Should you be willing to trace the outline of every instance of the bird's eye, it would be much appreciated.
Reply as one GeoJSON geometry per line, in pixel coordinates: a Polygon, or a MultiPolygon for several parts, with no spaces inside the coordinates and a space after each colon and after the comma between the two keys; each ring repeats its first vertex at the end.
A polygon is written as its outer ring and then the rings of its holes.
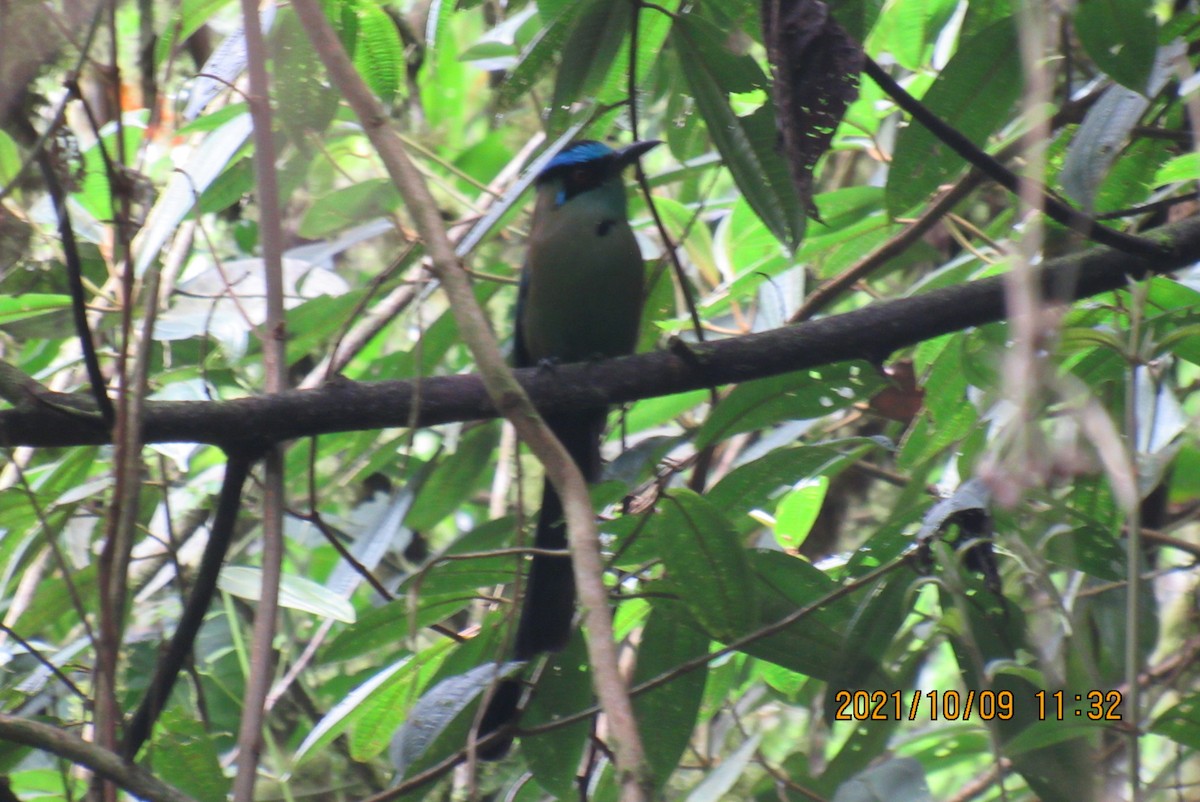
{"type": "Polygon", "coordinates": [[[590,172],[587,168],[581,166],[574,169],[571,174],[571,182],[576,185],[582,185],[587,183],[589,178],[590,172]]]}

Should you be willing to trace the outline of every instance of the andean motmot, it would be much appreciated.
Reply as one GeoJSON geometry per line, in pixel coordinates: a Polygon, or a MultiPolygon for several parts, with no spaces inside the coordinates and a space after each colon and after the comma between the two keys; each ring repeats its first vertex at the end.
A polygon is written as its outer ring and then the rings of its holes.
{"type": "MultiPolygon", "coordinates": [[[[583,140],[568,144],[536,177],[537,196],[518,295],[514,341],[514,364],[518,367],[545,366],[632,354],[637,341],[643,298],[644,263],[629,222],[623,171],[659,141],[639,141],[617,151],[597,141],[583,140]]],[[[515,639],[514,658],[525,661],[545,652],[562,650],[569,639],[575,604],[575,581],[569,557],[537,554],[531,560],[515,639]]],[[[608,411],[602,407],[546,416],[548,426],[560,440],[589,483],[601,478],[600,443],[608,411]]],[[[544,550],[566,550],[567,542],[561,499],[546,480],[533,545],[544,550]]],[[[520,695],[520,685],[510,682],[498,688],[480,729],[485,734],[511,721],[520,695]]]]}

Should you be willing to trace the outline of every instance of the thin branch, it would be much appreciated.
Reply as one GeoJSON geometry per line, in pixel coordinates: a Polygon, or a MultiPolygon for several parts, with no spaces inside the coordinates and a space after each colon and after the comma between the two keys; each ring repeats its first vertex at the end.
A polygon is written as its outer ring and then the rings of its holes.
{"type": "Polygon", "coordinates": [[[39,650],[24,639],[17,632],[7,625],[0,623],[0,630],[15,640],[32,656],[57,678],[67,689],[84,702],[85,707],[91,703],[88,696],[55,664],[39,650]]]}
{"type": "Polygon", "coordinates": [[[70,762],[87,768],[137,797],[152,802],[195,802],[194,798],[164,783],[145,770],[112,752],[85,741],[56,726],[0,713],[0,740],[23,744],[60,757],[70,762]]]}
{"type": "Polygon", "coordinates": [[[115,418],[113,405],[107,394],[107,385],[101,370],[95,347],[95,343],[87,319],[87,309],[82,278],[82,264],[66,203],[66,195],[49,156],[42,150],[36,157],[55,210],[67,273],[67,280],[72,302],[72,318],[79,342],[93,397],[107,427],[112,428],[115,418]]]}
{"type": "MultiPolygon", "coordinates": [[[[664,672],[638,684],[630,690],[630,695],[634,697],[666,684],[681,676],[743,649],[754,642],[778,633],[818,611],[856,591],[871,584],[892,572],[911,563],[917,552],[915,546],[908,549],[891,561],[845,583],[816,600],[795,610],[782,618],[728,642],[721,648],[685,661],[664,672]]],[[[587,718],[598,713],[600,708],[593,706],[576,713],[556,718],[551,722],[522,730],[522,734],[536,734],[557,729],[587,718]]]]}
{"type": "MultiPolygon", "coordinates": [[[[939,118],[908,93],[875,62],[869,56],[865,58],[864,71],[903,109],[959,155],[1012,193],[1020,194],[1022,184],[1034,183],[1016,175],[956,130],[939,118]]],[[[1044,211],[1049,217],[1090,239],[1133,255],[1151,257],[1163,255],[1160,244],[1152,240],[1127,234],[1104,226],[1050,194],[1043,186],[1035,185],[1043,197],[1044,211]]]]}
{"type": "Polygon", "coordinates": [[[975,188],[982,177],[980,172],[972,170],[926,208],[919,217],[900,232],[835,277],[817,287],[789,319],[789,323],[796,323],[811,319],[849,288],[905,251],[916,242],[975,188]]]}
{"type": "Polygon", "coordinates": [[[247,684],[243,697],[243,708],[238,737],[238,767],[233,790],[234,802],[252,802],[262,744],[266,704],[275,671],[274,647],[279,591],[282,576],[283,542],[282,521],[272,521],[272,515],[277,511],[281,514],[284,505],[283,460],[282,446],[276,446],[268,450],[264,462],[264,484],[260,595],[254,614],[253,639],[251,643],[247,684]]]}
{"type": "MultiPolygon", "coordinates": [[[[261,332],[266,394],[277,393],[287,388],[286,331],[282,258],[283,240],[274,133],[270,100],[270,81],[266,67],[267,55],[257,0],[241,0],[241,11],[250,89],[245,96],[253,126],[255,184],[259,214],[259,233],[266,297],[266,316],[261,332]]],[[[283,556],[283,518],[285,502],[283,443],[277,442],[265,455],[263,477],[261,578],[259,599],[255,611],[249,667],[238,734],[238,761],[232,792],[234,802],[252,802],[264,735],[265,706],[274,673],[274,647],[283,556]]]]}
{"type": "Polygon", "coordinates": [[[190,593],[166,652],[160,659],[142,702],[128,726],[122,752],[127,759],[132,760],[151,733],[155,721],[166,704],[179,672],[185,663],[214,596],[220,570],[232,539],[241,501],[242,489],[255,455],[234,453],[229,456],[212,526],[190,593]]]}

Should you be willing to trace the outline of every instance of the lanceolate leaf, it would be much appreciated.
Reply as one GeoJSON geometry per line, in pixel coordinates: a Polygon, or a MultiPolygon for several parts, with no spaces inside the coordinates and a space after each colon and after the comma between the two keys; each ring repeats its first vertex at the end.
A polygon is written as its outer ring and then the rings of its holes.
{"type": "Polygon", "coordinates": [[[602,0],[590,4],[580,17],[565,45],[550,106],[550,127],[553,132],[564,128],[572,104],[595,92],[608,73],[629,27],[630,15],[628,6],[602,0]]]}
{"type": "Polygon", "coordinates": [[[715,637],[730,638],[747,632],[759,613],[746,551],[738,541],[736,532],[720,512],[699,495],[686,490],[674,491],[665,499],[663,517],[655,523],[663,541],[663,553],[671,586],[682,598],[693,616],[715,637]]]}
{"type": "Polygon", "coordinates": [[[746,120],[738,116],[731,107],[724,86],[725,80],[714,59],[723,58],[718,50],[703,45],[711,39],[702,23],[689,16],[683,16],[673,29],[671,39],[686,67],[684,72],[698,108],[705,121],[707,129],[740,191],[755,212],[781,243],[792,249],[796,248],[804,234],[804,215],[789,215],[787,210],[798,206],[798,199],[789,183],[791,197],[787,197],[779,190],[779,182],[771,180],[771,164],[782,166],[772,146],[768,149],[761,140],[752,137],[746,120]]]}
{"type": "Polygon", "coordinates": [[[1075,31],[1088,54],[1102,70],[1124,86],[1137,92],[1146,93],[1158,43],[1157,26],[1152,3],[1141,0],[1083,0],[1076,8],[1074,18],[1075,31]]]}
{"type": "MultiPolygon", "coordinates": [[[[981,146],[1004,121],[1022,89],[1023,82],[1015,22],[1010,18],[993,24],[963,44],[922,99],[929,109],[976,144],[981,146]]],[[[964,160],[919,123],[911,122],[899,135],[889,175],[886,197],[888,211],[894,216],[901,215],[933,193],[940,184],[953,180],[965,167],[964,160]]]]}
{"type": "Polygon", "coordinates": [[[362,2],[357,5],[358,31],[354,54],[355,66],[366,79],[371,88],[383,103],[390,104],[404,86],[404,49],[395,23],[382,7],[373,2],[362,2]]]}
{"type": "MultiPolygon", "coordinates": [[[[678,675],[667,683],[634,697],[634,711],[643,735],[649,766],[657,786],[661,788],[672,775],[691,737],[700,710],[707,674],[707,666],[678,675]]],[[[672,671],[682,664],[707,652],[710,640],[693,628],[679,625],[668,616],[653,610],[643,630],[642,641],[655,644],[654,648],[642,652],[639,656],[633,679],[634,686],[672,671]]]]}
{"type": "MultiPolygon", "coordinates": [[[[553,60],[559,53],[564,43],[573,30],[573,23],[579,15],[589,7],[588,2],[571,2],[554,14],[530,44],[524,50],[518,64],[501,87],[496,98],[497,105],[502,109],[510,107],[525,96],[534,83],[550,71],[553,60]]],[[[544,19],[547,12],[540,3],[539,9],[544,19]]]]}
{"type": "MultiPolygon", "coordinates": [[[[585,644],[580,632],[576,631],[565,650],[551,658],[539,676],[537,686],[522,722],[524,727],[534,727],[580,711],[593,704],[592,677],[585,644]]],[[[568,798],[576,785],[577,768],[587,743],[593,720],[584,718],[572,724],[541,735],[524,739],[522,749],[537,783],[562,798],[568,798]]]]}

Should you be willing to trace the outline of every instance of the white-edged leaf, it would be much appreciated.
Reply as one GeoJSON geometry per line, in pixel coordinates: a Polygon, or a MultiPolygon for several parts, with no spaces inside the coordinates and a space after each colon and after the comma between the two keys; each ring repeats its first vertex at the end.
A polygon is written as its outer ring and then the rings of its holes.
{"type": "MultiPolygon", "coordinates": [[[[281,606],[352,624],[356,617],[352,604],[318,583],[295,575],[283,575],[281,579],[279,602],[281,606]]],[[[222,570],[218,580],[218,588],[240,598],[258,601],[261,595],[261,568],[242,566],[227,566],[222,570]]]]}
{"type": "Polygon", "coordinates": [[[463,674],[446,678],[426,692],[413,708],[403,726],[395,735],[389,753],[399,776],[403,776],[445,729],[482,693],[496,681],[511,675],[526,664],[522,661],[513,661],[500,664],[486,663],[463,674]]]}
{"type": "Polygon", "coordinates": [[[304,739],[296,751],[292,765],[299,765],[313,748],[318,745],[324,745],[346,729],[354,720],[354,713],[359,710],[360,706],[375,693],[397,673],[412,666],[414,661],[412,656],[408,656],[378,672],[362,684],[355,688],[325,714],[304,739]]]}
{"type": "Polygon", "coordinates": [[[151,209],[144,226],[135,237],[132,246],[136,276],[142,276],[183,220],[191,211],[196,201],[203,192],[221,173],[250,136],[252,129],[252,123],[248,113],[235,117],[207,136],[191,153],[185,164],[172,175],[165,190],[151,209]]]}
{"type": "MultiPolygon", "coordinates": [[[[232,85],[245,69],[247,62],[244,29],[240,28],[213,50],[191,87],[187,104],[182,114],[183,120],[190,121],[195,119],[215,96],[232,85]]],[[[273,24],[276,10],[275,2],[268,2],[260,12],[260,25],[264,34],[268,32],[273,24]]]]}
{"type": "Polygon", "coordinates": [[[1182,51],[1183,42],[1177,41],[1159,49],[1149,81],[1147,94],[1143,94],[1121,85],[1112,85],[1088,112],[1076,132],[1068,149],[1059,179],[1065,192],[1087,209],[1093,205],[1096,192],[1133,129],[1150,104],[1149,98],[1158,93],[1172,74],[1171,66],[1182,51]]]}

